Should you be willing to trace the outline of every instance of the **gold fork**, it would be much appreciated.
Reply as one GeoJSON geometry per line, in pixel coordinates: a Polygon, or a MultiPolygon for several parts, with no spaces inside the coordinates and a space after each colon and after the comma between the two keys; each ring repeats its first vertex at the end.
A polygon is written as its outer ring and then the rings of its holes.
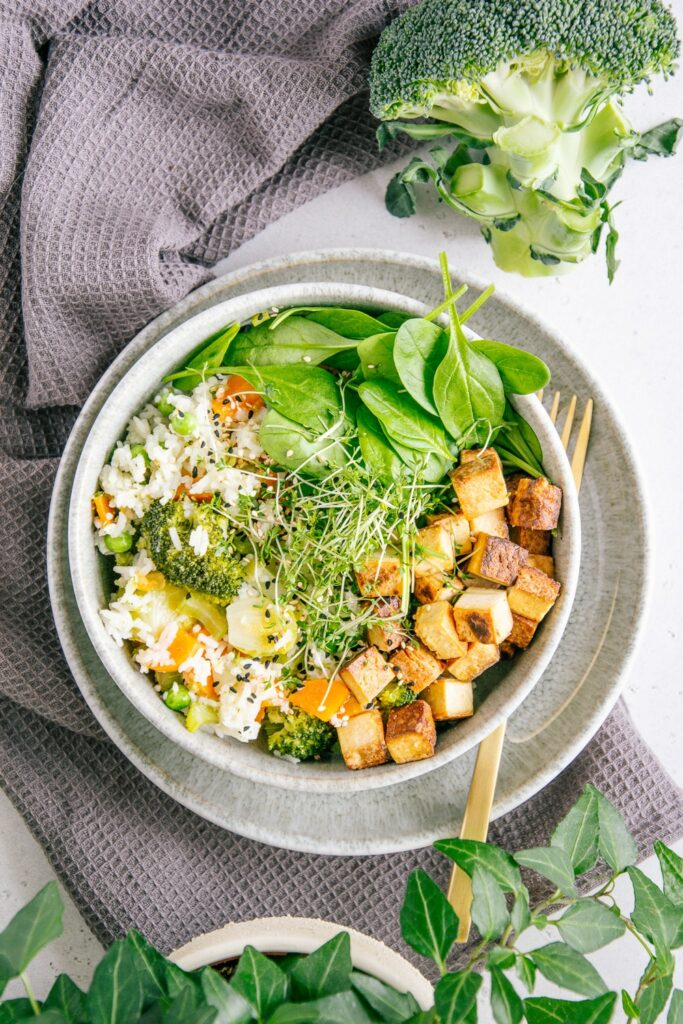
{"type": "MultiPolygon", "coordinates": [[[[503,722],[480,743],[477,754],[459,838],[464,838],[485,841],[487,837],[507,722],[503,722]]],[[[470,878],[463,870],[455,866],[452,871],[448,891],[448,899],[459,918],[458,942],[465,943],[470,933],[472,896],[470,878]]],[[[593,414],[593,399],[588,399],[577,435],[571,460],[571,471],[578,492],[582,480],[593,414]]],[[[577,396],[572,394],[559,436],[563,445],[568,452],[577,404],[577,396]]],[[[551,404],[550,417],[553,423],[557,425],[561,396],[560,391],[556,391],[551,404]]],[[[538,397],[542,401],[543,393],[539,392],[538,397]]]]}

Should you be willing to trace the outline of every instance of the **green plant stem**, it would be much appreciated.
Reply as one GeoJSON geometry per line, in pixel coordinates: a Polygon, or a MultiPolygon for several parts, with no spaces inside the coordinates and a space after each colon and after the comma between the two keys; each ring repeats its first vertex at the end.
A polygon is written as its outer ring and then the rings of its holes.
{"type": "Polygon", "coordinates": [[[439,315],[447,310],[451,306],[451,301],[458,299],[464,295],[468,289],[468,285],[464,284],[454,293],[452,300],[450,298],[441,303],[423,318],[430,322],[436,319],[439,315]]]}
{"type": "Polygon", "coordinates": [[[466,322],[469,318],[475,314],[478,310],[491,296],[494,293],[495,287],[492,283],[478,296],[465,312],[461,314],[460,319],[461,324],[466,322]]]}
{"type": "Polygon", "coordinates": [[[31,1005],[32,1012],[37,1016],[41,1014],[40,1006],[34,995],[29,979],[25,972],[21,972],[19,976],[21,980],[27,995],[27,997],[31,1005]]]}

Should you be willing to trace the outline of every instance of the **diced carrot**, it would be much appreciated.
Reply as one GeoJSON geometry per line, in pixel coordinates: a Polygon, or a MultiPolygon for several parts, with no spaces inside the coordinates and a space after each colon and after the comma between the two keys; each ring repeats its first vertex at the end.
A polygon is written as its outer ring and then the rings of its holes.
{"type": "Polygon", "coordinates": [[[351,695],[349,689],[337,679],[331,683],[322,677],[318,679],[309,679],[300,690],[291,695],[289,699],[291,704],[326,722],[330,720],[349,699],[351,695]]]}
{"type": "Polygon", "coordinates": [[[178,671],[179,667],[190,657],[194,654],[199,644],[195,634],[191,633],[182,627],[179,627],[173,640],[168,648],[169,658],[168,662],[161,664],[157,664],[149,666],[156,672],[173,672],[178,671]]]}
{"type": "Polygon", "coordinates": [[[364,712],[366,708],[358,702],[356,698],[351,696],[339,710],[339,717],[347,717],[351,718],[364,712]]]}
{"type": "Polygon", "coordinates": [[[226,382],[219,387],[212,402],[212,412],[218,416],[221,423],[228,419],[231,419],[238,409],[243,408],[256,410],[262,407],[264,403],[262,397],[256,393],[254,387],[240,375],[231,375],[226,382]]]}
{"type": "Polygon", "coordinates": [[[212,675],[204,683],[197,680],[194,672],[191,670],[184,673],[184,680],[187,687],[198,696],[208,698],[214,700],[218,700],[219,696],[215,688],[212,675]]]}
{"type": "Polygon", "coordinates": [[[152,571],[150,573],[136,577],[136,582],[137,590],[144,593],[164,589],[166,582],[165,578],[160,572],[152,571]]]}
{"type": "Polygon", "coordinates": [[[92,497],[95,513],[101,524],[103,526],[112,521],[116,515],[112,504],[112,500],[109,495],[103,493],[99,493],[92,497]]]}
{"type": "Polygon", "coordinates": [[[209,502],[213,500],[214,494],[210,492],[191,493],[186,484],[181,483],[175,492],[174,499],[178,500],[184,497],[188,497],[193,501],[198,503],[209,502]]]}

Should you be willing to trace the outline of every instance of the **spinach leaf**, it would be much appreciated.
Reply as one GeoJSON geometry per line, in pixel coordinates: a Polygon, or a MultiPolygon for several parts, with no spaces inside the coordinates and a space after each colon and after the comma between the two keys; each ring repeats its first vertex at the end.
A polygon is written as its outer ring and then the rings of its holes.
{"type": "Polygon", "coordinates": [[[543,453],[540,442],[535,432],[528,422],[506,401],[503,425],[495,440],[495,447],[498,451],[506,468],[518,469],[537,477],[544,474],[542,463],[543,453]]]}
{"type": "Polygon", "coordinates": [[[460,441],[475,425],[475,438],[484,444],[490,429],[502,423],[505,406],[505,401],[503,385],[496,366],[485,356],[471,348],[459,325],[452,323],[448,349],[434,376],[433,389],[434,401],[442,422],[450,435],[460,441]]]}
{"type": "Polygon", "coordinates": [[[496,365],[505,391],[517,394],[529,394],[544,388],[550,380],[550,372],[546,364],[537,356],[510,345],[492,340],[474,339],[469,342],[470,346],[487,357],[496,365]]]}
{"type": "Polygon", "coordinates": [[[202,343],[180,370],[164,378],[164,382],[173,382],[174,386],[180,390],[188,392],[193,390],[206,376],[210,376],[220,368],[225,359],[230,346],[240,329],[239,323],[233,323],[217,332],[208,339],[202,343]]]}
{"type": "Polygon", "coordinates": [[[438,415],[433,396],[433,382],[435,371],[443,359],[448,348],[448,334],[437,325],[424,319],[416,318],[405,322],[397,331],[393,348],[393,360],[403,385],[420,406],[433,415],[438,415]]]}
{"type": "Polygon", "coordinates": [[[439,455],[452,462],[453,458],[446,436],[438,421],[424,412],[408,395],[401,393],[396,385],[386,380],[375,380],[363,383],[359,389],[359,394],[363,402],[378,419],[385,433],[390,439],[407,448],[422,452],[439,455]]]}
{"type": "Polygon", "coordinates": [[[384,326],[379,320],[364,311],[342,307],[316,306],[300,306],[288,308],[276,316],[269,324],[271,330],[275,329],[289,317],[301,314],[307,319],[322,325],[346,338],[360,340],[382,331],[384,326]]]}
{"type": "Polygon", "coordinates": [[[285,469],[296,471],[308,476],[325,477],[332,468],[345,466],[349,460],[349,456],[342,442],[348,425],[344,419],[323,435],[316,436],[301,425],[272,409],[267,412],[260,426],[259,436],[261,444],[267,454],[285,469]]]}
{"type": "Polygon", "coordinates": [[[384,436],[378,420],[365,406],[360,406],[356,415],[356,425],[361,455],[366,466],[381,483],[389,485],[403,473],[403,463],[384,436]]]}
{"type": "Polygon", "coordinates": [[[452,466],[454,462],[453,456],[446,457],[442,455],[428,454],[403,446],[385,434],[386,439],[401,460],[411,471],[414,475],[428,483],[437,483],[441,481],[452,466]]]}
{"type": "Polygon", "coordinates": [[[267,404],[286,417],[316,433],[321,433],[330,427],[340,416],[342,409],[341,395],[334,376],[323,369],[302,364],[274,366],[234,367],[234,372],[239,373],[257,389],[262,391],[267,404]]]}
{"type": "Polygon", "coordinates": [[[291,316],[272,330],[268,323],[240,332],[234,340],[228,353],[229,361],[232,365],[277,365],[297,363],[319,364],[336,353],[355,348],[357,341],[342,336],[322,325],[300,316],[291,316]]]}
{"type": "Polygon", "coordinates": [[[408,314],[395,311],[387,311],[378,315],[378,319],[383,325],[392,329],[392,330],[396,330],[404,323],[408,320],[413,318],[412,314],[408,314]]]}
{"type": "Polygon", "coordinates": [[[393,355],[395,332],[391,331],[374,335],[360,342],[357,349],[362,373],[366,380],[382,378],[400,385],[401,381],[395,365],[393,355]]]}

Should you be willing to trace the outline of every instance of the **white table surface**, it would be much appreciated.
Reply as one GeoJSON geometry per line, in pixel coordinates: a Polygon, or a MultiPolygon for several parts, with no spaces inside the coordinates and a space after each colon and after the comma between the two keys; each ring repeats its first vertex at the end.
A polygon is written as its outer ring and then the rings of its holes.
{"type": "MultiPolygon", "coordinates": [[[[680,622],[683,611],[683,467],[680,454],[683,360],[682,301],[683,285],[683,151],[673,160],[653,159],[646,165],[632,163],[613,193],[623,204],[616,213],[621,264],[614,284],[608,288],[602,253],[564,278],[527,280],[497,271],[476,226],[432,202],[420,200],[420,216],[399,221],[385,213],[382,194],[393,169],[385,168],[327,193],[274,224],[218,265],[218,272],[234,269],[265,258],[318,247],[373,246],[403,250],[434,257],[445,247],[455,276],[460,269],[494,282],[498,289],[532,308],[587,360],[606,388],[630,433],[650,501],[651,530],[655,543],[654,583],[645,639],[624,687],[626,702],[639,729],[671,775],[683,786],[680,726],[683,721],[683,677],[680,670],[680,622]]],[[[0,925],[54,875],[47,859],[8,800],[0,792],[0,925]]],[[[56,973],[67,970],[77,982],[86,984],[101,948],[67,897],[64,936],[39,958],[30,973],[38,996],[44,994],[56,973]]],[[[671,82],[656,85],[652,97],[642,88],[626,105],[634,123],[643,130],[683,111],[683,70],[671,82]]],[[[628,937],[592,957],[608,984],[633,990],[644,964],[637,943],[628,937]]],[[[676,0],[672,6],[683,24],[683,0],[676,0]]],[[[643,867],[656,876],[656,866],[652,857],[643,867]]]]}

